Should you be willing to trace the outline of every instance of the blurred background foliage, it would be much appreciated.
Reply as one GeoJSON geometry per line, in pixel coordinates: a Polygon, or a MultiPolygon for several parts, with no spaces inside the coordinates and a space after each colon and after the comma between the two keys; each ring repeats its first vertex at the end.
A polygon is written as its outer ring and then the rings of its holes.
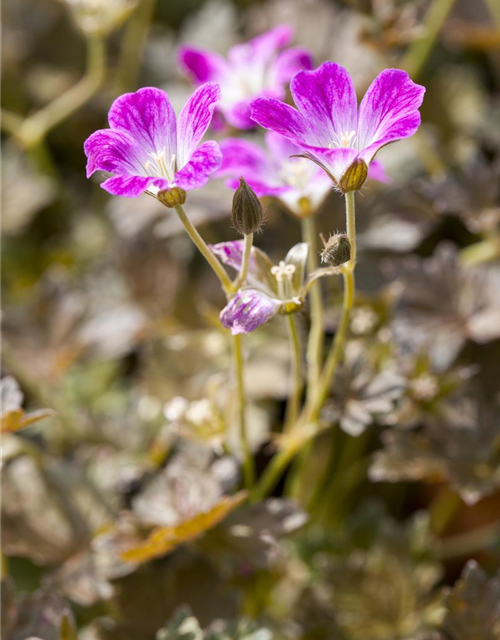
{"type": "MultiPolygon", "coordinates": [[[[492,640],[500,639],[500,261],[500,3],[496,0],[140,0],[4,0],[3,7],[2,291],[3,295],[2,633],[9,640],[122,640],[173,639],[492,640]],[[360,94],[384,66],[402,67],[427,88],[419,134],[379,154],[392,182],[388,185],[369,184],[358,198],[360,245],[357,298],[350,329],[350,343],[322,417],[329,426],[289,470],[270,500],[248,505],[241,491],[229,338],[217,321],[223,298],[217,284],[171,214],[151,198],[113,199],[85,178],[84,140],[104,123],[109,105],[118,94],[151,84],[166,89],[177,108],[191,91],[176,69],[175,48],[185,41],[225,53],[228,47],[284,21],[295,28],[295,42],[312,49],[317,63],[333,59],[349,68],[360,94]]],[[[278,319],[245,340],[251,447],[261,472],[274,453],[273,432],[280,430],[288,384],[286,329],[278,319]]],[[[209,242],[235,238],[229,219],[231,193],[220,179],[189,195],[186,209],[209,242]]],[[[279,203],[268,199],[266,228],[257,243],[277,260],[300,238],[300,224],[279,203]]],[[[343,226],[343,202],[333,191],[318,213],[318,225],[325,235],[343,226]]],[[[325,289],[329,338],[335,331],[340,290],[329,282],[325,289]]],[[[309,320],[305,311],[300,320],[304,332],[309,320]]]]}

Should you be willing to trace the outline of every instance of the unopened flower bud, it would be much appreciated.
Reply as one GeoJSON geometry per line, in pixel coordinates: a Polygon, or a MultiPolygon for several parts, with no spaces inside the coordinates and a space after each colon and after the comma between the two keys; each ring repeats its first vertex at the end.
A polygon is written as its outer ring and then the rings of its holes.
{"type": "Polygon", "coordinates": [[[334,234],[325,242],[324,240],[324,248],[321,254],[321,262],[337,267],[350,261],[351,255],[351,246],[347,234],[334,234]]]}
{"type": "Polygon", "coordinates": [[[264,221],[264,211],[261,202],[251,187],[247,184],[243,178],[240,178],[240,184],[233,197],[232,206],[232,221],[234,226],[239,233],[243,235],[248,235],[260,231],[264,221]]]}
{"type": "Polygon", "coordinates": [[[339,186],[340,190],[344,193],[361,189],[368,175],[368,168],[364,160],[358,159],[351,164],[340,179],[339,186]]]}
{"type": "Polygon", "coordinates": [[[161,191],[157,194],[157,199],[164,205],[169,208],[173,208],[176,206],[185,204],[186,198],[186,192],[182,189],[178,187],[172,187],[174,188],[161,191]]]}

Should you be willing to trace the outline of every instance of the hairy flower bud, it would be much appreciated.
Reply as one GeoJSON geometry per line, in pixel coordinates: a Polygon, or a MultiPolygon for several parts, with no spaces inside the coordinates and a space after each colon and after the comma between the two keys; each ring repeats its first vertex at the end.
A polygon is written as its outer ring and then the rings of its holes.
{"type": "Polygon", "coordinates": [[[232,222],[237,231],[243,235],[248,235],[259,231],[262,227],[264,219],[264,211],[261,202],[255,193],[242,177],[240,180],[240,184],[233,197],[232,206],[232,222]]]}
{"type": "Polygon", "coordinates": [[[321,254],[321,260],[323,263],[327,263],[333,266],[337,267],[348,262],[351,257],[351,246],[347,234],[334,234],[326,241],[323,240],[324,248],[321,254]]]}
{"type": "Polygon", "coordinates": [[[157,195],[158,200],[164,205],[169,208],[173,208],[176,206],[185,204],[186,199],[186,192],[182,189],[178,187],[172,187],[174,188],[160,191],[157,195]]]}

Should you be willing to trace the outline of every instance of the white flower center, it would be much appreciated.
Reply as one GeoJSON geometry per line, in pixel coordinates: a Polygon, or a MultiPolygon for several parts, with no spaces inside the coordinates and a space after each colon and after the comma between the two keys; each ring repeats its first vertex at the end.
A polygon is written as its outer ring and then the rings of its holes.
{"type": "Polygon", "coordinates": [[[174,153],[168,163],[167,161],[165,149],[164,149],[158,153],[152,153],[148,154],[152,160],[145,163],[144,167],[147,175],[150,176],[166,178],[169,182],[174,182],[174,179],[176,171],[176,157],[174,153]]]}
{"type": "Polygon", "coordinates": [[[334,134],[335,137],[333,141],[328,144],[329,148],[355,148],[357,134],[355,130],[348,132],[341,132],[338,134],[334,134]]]}
{"type": "Polygon", "coordinates": [[[311,164],[309,160],[297,159],[283,162],[281,170],[279,172],[279,176],[287,186],[303,191],[307,191],[311,177],[311,166],[315,169],[314,165],[311,164]]]}
{"type": "Polygon", "coordinates": [[[283,282],[283,281],[287,282],[291,280],[296,270],[295,266],[291,264],[287,264],[283,261],[280,261],[278,265],[272,267],[271,272],[279,283],[283,282]]]}

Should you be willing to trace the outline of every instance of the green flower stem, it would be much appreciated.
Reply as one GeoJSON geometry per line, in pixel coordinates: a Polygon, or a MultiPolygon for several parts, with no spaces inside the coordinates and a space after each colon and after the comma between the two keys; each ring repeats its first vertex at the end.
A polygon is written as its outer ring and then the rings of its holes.
{"type": "Polygon", "coordinates": [[[102,84],[105,74],[105,42],[99,38],[88,38],[87,43],[87,68],[84,76],[79,82],[49,104],[25,120],[14,130],[14,125],[16,121],[14,114],[9,114],[4,126],[26,150],[40,144],[51,130],[82,106],[95,94],[102,84]]]}
{"type": "Polygon", "coordinates": [[[346,224],[348,236],[351,244],[351,257],[348,263],[343,267],[342,272],[344,279],[344,298],[341,316],[338,329],[325,365],[320,377],[317,393],[311,394],[302,413],[297,422],[296,431],[298,438],[290,438],[287,444],[275,455],[252,494],[252,499],[262,499],[272,490],[296,453],[304,447],[307,443],[317,432],[317,423],[321,409],[325,401],[338,364],[342,356],[349,324],[350,312],[354,301],[355,289],[354,271],[356,260],[355,213],[355,192],[349,192],[345,194],[346,206],[346,224]]]}
{"type": "Polygon", "coordinates": [[[455,0],[435,0],[429,9],[425,17],[424,22],[425,35],[421,38],[417,39],[409,48],[401,63],[401,67],[407,70],[414,81],[421,73],[434,47],[443,26],[455,3],[455,0]]]}
{"type": "MultiPolygon", "coordinates": [[[[246,420],[246,402],[244,385],[243,364],[240,335],[234,335],[233,340],[233,348],[237,386],[237,393],[239,413],[240,435],[243,452],[243,474],[246,487],[251,488],[255,481],[255,474],[254,461],[248,443],[246,420]]],[[[235,291],[235,287],[224,268],[205,242],[180,204],[174,207],[177,214],[186,231],[191,239],[217,276],[226,295],[228,297],[235,291]]],[[[242,270],[244,278],[246,277],[253,238],[246,235],[242,270]]]]}
{"type": "Polygon", "coordinates": [[[250,499],[251,502],[256,502],[261,500],[268,496],[274,488],[285,470],[291,462],[296,454],[301,449],[297,442],[295,445],[290,445],[281,449],[275,454],[258,483],[251,492],[250,499]]]}
{"type": "MultiPolygon", "coordinates": [[[[324,340],[324,316],[321,292],[321,286],[319,282],[315,282],[310,291],[310,307],[311,325],[307,348],[307,383],[308,395],[312,395],[319,381],[322,362],[322,356],[324,340]]],[[[307,260],[308,264],[308,272],[311,273],[318,267],[317,231],[314,216],[310,215],[302,219],[302,233],[303,241],[308,243],[309,247],[307,260]]]]}
{"type": "Polygon", "coordinates": [[[292,354],[292,390],[287,403],[284,432],[289,431],[296,424],[299,413],[303,387],[303,383],[301,367],[301,347],[294,313],[287,314],[289,336],[292,354]]]}
{"type": "Polygon", "coordinates": [[[350,313],[353,305],[355,293],[355,281],[354,272],[356,261],[355,202],[355,192],[347,192],[345,196],[346,206],[346,222],[347,232],[351,247],[351,256],[349,262],[343,267],[342,272],[344,283],[344,295],[341,315],[338,327],[320,379],[318,392],[314,399],[308,420],[316,421],[326,399],[338,365],[342,357],[346,340],[349,325],[350,313]]]}
{"type": "Polygon", "coordinates": [[[220,262],[207,245],[187,215],[181,204],[174,207],[177,214],[186,231],[191,239],[217,276],[226,295],[230,295],[233,290],[233,284],[230,278],[220,262]]]}
{"type": "Polygon", "coordinates": [[[243,477],[246,488],[249,489],[254,485],[255,479],[255,469],[254,462],[248,441],[246,419],[246,404],[244,383],[243,374],[243,359],[241,345],[241,335],[233,335],[234,358],[236,371],[237,391],[239,415],[240,438],[243,452],[243,477]]]}
{"type": "Polygon", "coordinates": [[[241,266],[240,271],[232,286],[234,292],[236,291],[245,283],[248,273],[253,242],[253,233],[244,236],[244,242],[242,262],[241,266]]]}

